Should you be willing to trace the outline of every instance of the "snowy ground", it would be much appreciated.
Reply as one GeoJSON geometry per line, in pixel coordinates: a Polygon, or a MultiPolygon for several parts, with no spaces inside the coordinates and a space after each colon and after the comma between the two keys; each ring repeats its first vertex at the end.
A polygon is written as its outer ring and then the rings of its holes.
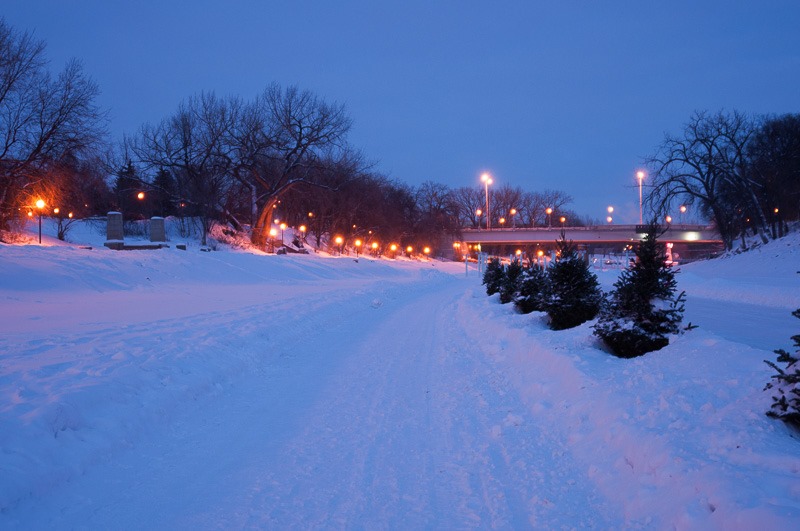
{"type": "MultiPolygon", "coordinates": [[[[800,323],[789,313],[800,306],[800,240],[795,235],[744,255],[684,266],[678,277],[688,296],[686,319],[701,327],[675,339],[666,349],[632,361],[609,356],[592,337],[590,323],[561,333],[548,330],[541,314],[521,315],[485,294],[475,270],[465,277],[463,264],[301,256],[270,256],[230,251],[175,250],[115,252],[98,246],[103,237],[78,230],[73,239],[95,248],[59,245],[0,245],[0,529],[116,529],[517,528],[795,529],[800,521],[800,436],[763,414],[772,400],[762,389],[773,372],[762,360],[774,360],[773,348],[789,348],[800,323]]],[[[607,288],[619,271],[597,271],[607,288]]]]}

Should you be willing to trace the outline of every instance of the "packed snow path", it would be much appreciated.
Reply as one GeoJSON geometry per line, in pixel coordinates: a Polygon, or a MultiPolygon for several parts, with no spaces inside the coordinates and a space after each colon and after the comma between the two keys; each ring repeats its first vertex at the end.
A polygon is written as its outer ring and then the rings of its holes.
{"type": "MultiPolygon", "coordinates": [[[[797,442],[782,436],[782,426],[764,417],[767,401],[761,390],[771,371],[761,362],[766,353],[735,342],[736,323],[715,333],[700,330],[679,338],[659,355],[620,361],[599,349],[588,325],[560,333],[547,330],[542,315],[519,315],[485,295],[478,279],[446,264],[395,266],[345,260],[332,268],[316,261],[274,262],[307,271],[276,278],[261,270],[263,257],[206,256],[176,276],[177,254],[139,258],[115,255],[114,270],[146,271],[146,281],[131,273],[109,291],[5,293],[3,321],[12,324],[0,338],[2,379],[0,527],[24,529],[401,528],[559,528],[566,527],[789,528],[799,515],[797,442]],[[182,276],[215,262],[227,273],[214,282],[195,282],[182,276]],[[81,296],[81,312],[69,312],[69,300],[81,296]],[[230,281],[232,265],[244,280],[230,281]]],[[[708,297],[693,311],[702,324],[708,297]]],[[[26,275],[37,263],[28,257],[26,275]]],[[[201,270],[198,279],[216,278],[201,270]]]]}
{"type": "MultiPolygon", "coordinates": [[[[130,443],[132,447],[105,457],[34,505],[50,505],[49,510],[29,513],[18,523],[46,527],[134,528],[245,527],[295,528],[348,526],[421,528],[446,524],[458,527],[523,527],[536,523],[603,523],[603,516],[590,485],[577,485],[569,479],[578,472],[558,443],[526,415],[524,406],[454,316],[468,285],[447,275],[424,271],[429,280],[415,284],[359,290],[347,295],[316,294],[227,312],[196,315],[181,325],[170,321],[146,322],[130,327],[114,338],[122,349],[166,330],[183,345],[184,356],[205,344],[225,343],[229,334],[254,356],[264,356],[256,372],[196,400],[149,439],[130,443]],[[285,325],[262,336],[256,321],[279,317],[285,325]],[[199,321],[207,329],[202,338],[196,335],[199,321]]],[[[94,333],[68,338],[73,344],[97,339],[94,333]]]]}

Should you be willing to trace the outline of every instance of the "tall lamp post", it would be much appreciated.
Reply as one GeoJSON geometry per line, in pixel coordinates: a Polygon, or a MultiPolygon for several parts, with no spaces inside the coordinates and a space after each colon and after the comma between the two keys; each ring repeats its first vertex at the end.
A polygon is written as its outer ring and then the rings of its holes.
{"type": "Polygon", "coordinates": [[[485,187],[486,206],[487,230],[491,228],[490,225],[490,210],[489,206],[488,185],[494,183],[489,173],[483,173],[480,180],[484,183],[485,187]]]}
{"type": "Polygon", "coordinates": [[[42,242],[42,215],[45,204],[44,200],[38,199],[35,204],[39,212],[38,215],[39,220],[38,229],[38,239],[40,245],[42,242]]]}
{"type": "Polygon", "coordinates": [[[548,228],[552,227],[551,226],[551,217],[553,210],[553,209],[549,207],[545,210],[546,216],[547,214],[548,228]]]}
{"type": "Polygon", "coordinates": [[[643,180],[645,177],[645,172],[640,170],[641,171],[637,171],[636,176],[638,181],[639,193],[640,217],[639,224],[642,225],[643,223],[643,199],[642,190],[643,180]]]}

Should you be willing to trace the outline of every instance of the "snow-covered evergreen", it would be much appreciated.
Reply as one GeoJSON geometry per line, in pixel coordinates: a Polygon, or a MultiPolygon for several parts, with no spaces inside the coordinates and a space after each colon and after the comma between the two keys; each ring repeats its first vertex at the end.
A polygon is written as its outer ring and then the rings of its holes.
{"type": "Polygon", "coordinates": [[[496,258],[492,258],[488,260],[483,276],[483,283],[486,287],[486,293],[490,296],[500,291],[500,286],[504,273],[500,260],[496,258]]]}
{"type": "Polygon", "coordinates": [[[598,313],[603,297],[596,275],[590,271],[588,262],[579,255],[572,241],[567,241],[562,230],[561,238],[557,241],[558,253],[558,258],[553,266],[548,269],[548,281],[543,299],[543,308],[548,314],[550,327],[555,330],[560,330],[574,327],[594,318],[598,313]]]}
{"type": "MultiPolygon", "coordinates": [[[[783,369],[775,363],[769,361],[765,362],[776,370],[777,374],[772,377],[774,381],[767,384],[766,389],[774,389],[773,403],[767,415],[777,418],[800,427],[800,333],[791,337],[797,350],[794,355],[783,349],[779,349],[774,352],[778,354],[777,363],[786,364],[783,369]]],[[[791,313],[800,320],[800,308],[791,313]]]]}
{"type": "Polygon", "coordinates": [[[594,333],[604,341],[615,355],[626,358],[634,357],[665,347],[669,342],[668,335],[678,333],[683,316],[685,299],[683,291],[675,298],[676,285],[675,270],[667,264],[663,246],[658,241],[659,226],[652,222],[642,242],[635,249],[636,260],[622,271],[600,313],[598,322],[594,327],[594,333]]]}
{"type": "Polygon", "coordinates": [[[525,314],[543,310],[542,301],[542,294],[545,292],[547,284],[547,275],[543,268],[533,264],[531,267],[524,268],[518,280],[518,290],[514,298],[514,303],[517,310],[521,313],[525,314]]]}
{"type": "Polygon", "coordinates": [[[503,305],[512,302],[519,291],[519,280],[523,270],[523,268],[519,261],[515,260],[508,264],[505,268],[499,284],[500,301],[503,305]]]}

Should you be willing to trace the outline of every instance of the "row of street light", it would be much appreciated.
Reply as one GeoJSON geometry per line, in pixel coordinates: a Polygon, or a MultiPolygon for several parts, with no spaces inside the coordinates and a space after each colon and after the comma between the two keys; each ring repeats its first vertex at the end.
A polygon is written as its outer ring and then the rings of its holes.
{"type": "MultiPolygon", "coordinates": [[[[486,216],[486,226],[487,230],[491,230],[491,222],[488,186],[494,182],[490,174],[485,172],[479,177],[485,188],[486,216]]],[[[636,178],[638,182],[639,200],[639,225],[643,224],[643,182],[646,176],[645,171],[639,170],[636,173],[636,178]]],[[[544,210],[547,216],[548,227],[552,227],[552,220],[553,208],[548,207],[544,210]]],[[[605,219],[610,225],[613,221],[614,206],[607,206],[608,215],[605,219]]],[[[509,211],[512,221],[512,227],[515,227],[515,217],[517,213],[517,209],[513,208],[509,211]]],[[[680,205],[681,220],[687,209],[685,205],[680,205]]],[[[498,221],[503,227],[506,221],[505,217],[500,217],[498,221]]],[[[559,219],[563,228],[566,219],[563,215],[559,219]]],[[[482,209],[477,209],[476,214],[479,218],[483,213],[482,209]]],[[[667,223],[671,223],[672,220],[671,216],[666,216],[667,223]]]]}
{"type": "MultiPolygon", "coordinates": [[[[45,201],[41,198],[36,200],[34,204],[37,210],[38,214],[38,243],[41,244],[42,242],[42,218],[44,214],[44,210],[47,205],[45,201]]],[[[61,211],[59,207],[55,207],[52,213],[57,216],[61,216],[61,211]]],[[[66,215],[69,219],[73,219],[73,214],[74,213],[70,212],[66,215]]],[[[29,210],[27,214],[31,219],[33,216],[33,211],[29,210]]],[[[62,218],[58,218],[61,220],[62,218]]]]}
{"type": "MultiPolygon", "coordinates": [[[[344,253],[344,238],[341,236],[335,236],[334,241],[338,247],[340,253],[344,253]]],[[[360,239],[355,239],[353,245],[355,249],[356,256],[357,258],[364,244],[364,242],[360,239]]],[[[377,255],[380,251],[380,244],[377,242],[372,242],[369,247],[373,254],[377,255]]],[[[397,253],[397,252],[400,247],[397,244],[393,243],[388,246],[388,250],[393,254],[397,253]]],[[[406,255],[411,256],[414,251],[414,247],[410,245],[405,248],[406,255]]],[[[425,256],[430,255],[432,249],[428,246],[424,246],[422,252],[425,256]]]]}

